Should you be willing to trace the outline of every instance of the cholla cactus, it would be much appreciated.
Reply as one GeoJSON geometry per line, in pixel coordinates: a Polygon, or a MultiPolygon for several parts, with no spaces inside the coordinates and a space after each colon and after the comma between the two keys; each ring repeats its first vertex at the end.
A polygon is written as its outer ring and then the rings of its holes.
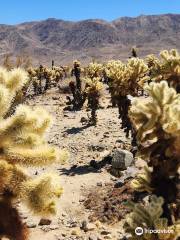
{"type": "Polygon", "coordinates": [[[81,91],[77,88],[75,83],[72,80],[69,84],[69,87],[71,91],[73,98],[72,98],[68,96],[66,97],[68,101],[66,104],[68,105],[72,105],[73,108],[71,109],[77,111],[81,109],[82,108],[84,103],[86,99],[86,94],[87,96],[86,92],[82,91],[81,91]]]}
{"type": "Polygon", "coordinates": [[[126,218],[126,222],[124,226],[126,231],[131,234],[130,240],[140,240],[138,239],[145,240],[177,240],[180,235],[180,223],[176,222],[168,227],[168,221],[167,219],[162,217],[163,211],[163,205],[164,201],[162,197],[156,197],[154,194],[151,198],[149,203],[144,206],[140,204],[135,204],[132,202],[128,202],[127,205],[132,211],[126,218]],[[143,232],[142,235],[137,235],[134,230],[138,228],[138,227],[142,228],[143,232]],[[150,233],[145,231],[147,230],[155,231],[153,232],[155,233],[150,233]],[[165,232],[166,230],[166,233],[162,233],[165,232]]]}
{"type": "MultiPolygon", "coordinates": [[[[178,184],[179,184],[179,176],[178,171],[180,164],[180,156],[179,151],[180,147],[179,143],[180,135],[180,95],[176,93],[175,89],[169,87],[166,81],[162,81],[159,83],[152,83],[145,88],[150,97],[143,101],[141,99],[137,99],[133,102],[129,113],[132,121],[137,132],[137,139],[140,153],[144,156],[148,163],[149,167],[152,167],[151,180],[150,186],[154,189],[152,192],[163,197],[165,201],[164,209],[167,217],[171,222],[172,214],[170,214],[169,203],[172,203],[176,205],[177,209],[180,209],[179,200],[180,202],[179,195],[180,196],[178,184]]],[[[173,217],[178,218],[178,215],[173,217]]]]}
{"type": "Polygon", "coordinates": [[[128,60],[127,64],[125,64],[120,61],[112,61],[108,62],[107,67],[107,75],[112,81],[112,83],[114,87],[114,95],[119,96],[117,95],[125,96],[129,94],[133,96],[138,94],[137,93],[138,89],[144,85],[144,84],[148,79],[149,78],[145,75],[148,73],[148,67],[144,62],[143,60],[136,58],[132,58],[128,60]]]}
{"type": "MultiPolygon", "coordinates": [[[[59,184],[59,178],[55,176],[55,180],[52,175],[45,175],[34,180],[28,175],[23,167],[34,166],[42,166],[56,162],[62,162],[68,157],[68,153],[65,151],[61,151],[53,147],[48,145],[44,139],[44,136],[49,127],[51,122],[51,118],[45,110],[38,108],[33,109],[24,105],[19,105],[16,109],[14,114],[7,118],[5,117],[11,106],[13,99],[17,92],[21,90],[28,80],[27,73],[20,69],[15,69],[9,72],[1,67],[0,70],[0,147],[0,191],[1,199],[0,204],[7,201],[10,209],[11,209],[12,199],[20,199],[29,206],[30,209],[36,214],[47,215],[55,212],[55,199],[60,196],[62,189],[59,184]]],[[[3,232],[0,231],[0,235],[8,235],[7,229],[3,227],[3,232]]],[[[0,216],[0,226],[5,226],[1,222],[4,216],[0,216]]],[[[24,239],[20,237],[16,239],[24,239]]]]}
{"type": "Polygon", "coordinates": [[[28,82],[32,83],[34,90],[34,94],[37,95],[45,92],[53,86],[57,86],[60,80],[62,80],[62,79],[64,75],[64,69],[61,67],[59,67],[53,66],[53,69],[48,68],[41,65],[37,68],[28,68],[29,78],[30,76],[30,81],[28,82]],[[42,84],[43,80],[45,83],[46,84],[42,84]],[[44,85],[44,87],[42,86],[44,85]]]}
{"type": "Polygon", "coordinates": [[[101,78],[97,77],[93,77],[95,78],[85,78],[84,81],[86,82],[86,86],[85,91],[87,95],[88,101],[88,106],[91,110],[91,113],[90,124],[96,125],[97,121],[97,117],[96,112],[99,106],[99,103],[100,93],[103,87],[103,84],[100,82],[101,78]]]}
{"type": "Polygon", "coordinates": [[[74,75],[76,79],[76,86],[79,91],[81,91],[81,78],[80,80],[81,74],[81,65],[80,61],[76,60],[73,62],[73,68],[71,72],[71,76],[72,76],[74,75]]]}
{"type": "Polygon", "coordinates": [[[145,59],[145,60],[147,64],[150,69],[154,67],[159,63],[159,59],[153,54],[149,54],[151,55],[147,55],[145,59]]]}
{"type": "Polygon", "coordinates": [[[111,95],[114,100],[117,104],[119,109],[119,116],[122,120],[122,128],[125,130],[127,138],[129,135],[129,131],[131,130],[131,126],[130,121],[128,115],[128,110],[130,105],[130,101],[127,96],[128,95],[137,96],[138,94],[138,89],[142,87],[147,80],[148,78],[146,75],[148,71],[148,67],[144,62],[143,60],[136,58],[132,58],[126,63],[128,64],[125,64],[120,61],[111,61],[107,63],[106,72],[107,75],[109,79],[109,83],[110,87],[111,95]]]}
{"type": "Polygon", "coordinates": [[[165,50],[160,52],[160,55],[161,59],[159,60],[156,59],[154,62],[153,66],[151,68],[151,76],[152,80],[159,81],[165,80],[168,82],[169,86],[175,88],[179,93],[180,91],[180,55],[176,49],[173,49],[169,51],[165,50]]]}
{"type": "Polygon", "coordinates": [[[134,58],[138,57],[137,56],[137,50],[134,46],[131,51],[133,59],[134,58]]]}
{"type": "Polygon", "coordinates": [[[100,77],[102,76],[103,66],[102,64],[94,62],[92,62],[87,66],[86,71],[86,73],[89,78],[93,78],[100,77]]]}

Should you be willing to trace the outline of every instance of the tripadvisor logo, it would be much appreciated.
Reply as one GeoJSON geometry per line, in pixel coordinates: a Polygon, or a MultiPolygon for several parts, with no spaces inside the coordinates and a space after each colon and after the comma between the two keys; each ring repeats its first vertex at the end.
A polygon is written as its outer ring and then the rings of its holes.
{"type": "Polygon", "coordinates": [[[135,230],[135,234],[138,236],[142,235],[144,233],[149,234],[147,233],[152,234],[158,234],[156,233],[165,234],[169,234],[174,232],[173,229],[148,229],[144,228],[144,229],[141,227],[137,227],[135,230]]]}
{"type": "Polygon", "coordinates": [[[135,234],[139,236],[143,234],[144,230],[143,232],[143,228],[139,227],[138,226],[135,230],[135,234]]]}

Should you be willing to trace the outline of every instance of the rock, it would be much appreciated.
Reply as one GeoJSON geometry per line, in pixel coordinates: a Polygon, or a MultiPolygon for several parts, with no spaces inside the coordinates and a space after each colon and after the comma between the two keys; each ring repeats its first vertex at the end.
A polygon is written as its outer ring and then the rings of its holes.
{"type": "Polygon", "coordinates": [[[109,137],[109,132],[105,132],[103,135],[104,138],[109,138],[110,136],[109,137]]]}
{"type": "Polygon", "coordinates": [[[104,236],[104,239],[112,239],[112,237],[109,233],[108,235],[104,236]]]}
{"type": "Polygon", "coordinates": [[[62,212],[62,217],[66,217],[68,215],[64,212],[62,212]]]}
{"type": "Polygon", "coordinates": [[[81,196],[79,200],[80,203],[85,201],[85,197],[83,197],[81,196]]]}
{"type": "Polygon", "coordinates": [[[55,230],[59,228],[59,226],[57,225],[52,225],[51,227],[50,225],[50,230],[55,230]]]}
{"type": "Polygon", "coordinates": [[[106,235],[111,234],[111,232],[107,230],[103,230],[102,232],[101,230],[101,235],[106,235]]]}
{"type": "Polygon", "coordinates": [[[71,233],[71,235],[80,236],[80,231],[77,229],[73,229],[71,233]]]}
{"type": "Polygon", "coordinates": [[[96,227],[96,225],[92,223],[88,223],[85,219],[81,224],[81,229],[85,231],[85,232],[94,230],[96,227]]]}
{"type": "Polygon", "coordinates": [[[132,153],[126,150],[119,149],[115,149],[113,152],[112,157],[112,163],[111,163],[113,168],[121,170],[126,170],[128,166],[129,167],[132,163],[134,159],[132,153]]]}
{"type": "Polygon", "coordinates": [[[59,100],[59,97],[54,96],[53,95],[52,100],[59,100]]]}
{"type": "Polygon", "coordinates": [[[102,182],[97,182],[97,186],[103,187],[101,186],[103,186],[102,182]]]}
{"type": "Polygon", "coordinates": [[[115,188],[119,188],[123,186],[124,185],[124,181],[122,180],[118,180],[114,185],[115,188]]]}
{"type": "Polygon", "coordinates": [[[50,231],[50,227],[46,225],[45,225],[41,227],[41,231],[42,230],[45,232],[49,232],[50,231]]]}
{"type": "Polygon", "coordinates": [[[39,223],[38,225],[41,226],[46,225],[50,225],[52,221],[50,219],[42,218],[39,223]]]}
{"type": "Polygon", "coordinates": [[[105,150],[106,146],[103,144],[89,144],[88,149],[90,151],[97,151],[101,152],[105,150]]]}
{"type": "Polygon", "coordinates": [[[96,229],[96,228],[95,224],[92,223],[88,223],[86,227],[87,231],[91,231],[95,229],[96,229]]]}
{"type": "Polygon", "coordinates": [[[98,240],[98,236],[94,234],[93,234],[89,236],[89,240],[98,240]]]}
{"type": "Polygon", "coordinates": [[[85,123],[89,120],[87,118],[83,117],[81,117],[80,121],[81,123],[85,123]]]}
{"type": "Polygon", "coordinates": [[[37,225],[34,223],[26,223],[27,227],[30,228],[35,228],[37,225]]]}
{"type": "Polygon", "coordinates": [[[86,231],[88,222],[85,220],[83,221],[82,221],[81,225],[81,229],[85,231],[86,231]]]}

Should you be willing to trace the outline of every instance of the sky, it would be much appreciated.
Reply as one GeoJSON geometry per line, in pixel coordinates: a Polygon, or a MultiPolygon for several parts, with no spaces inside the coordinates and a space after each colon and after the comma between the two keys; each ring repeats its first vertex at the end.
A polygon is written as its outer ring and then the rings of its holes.
{"type": "Polygon", "coordinates": [[[125,16],[133,17],[141,15],[173,13],[180,13],[180,0],[0,0],[0,23],[9,24],[16,24],[29,21],[37,20],[41,20],[49,18],[54,18],[73,21],[77,21],[81,20],[94,18],[103,19],[109,21],[125,16]]]}

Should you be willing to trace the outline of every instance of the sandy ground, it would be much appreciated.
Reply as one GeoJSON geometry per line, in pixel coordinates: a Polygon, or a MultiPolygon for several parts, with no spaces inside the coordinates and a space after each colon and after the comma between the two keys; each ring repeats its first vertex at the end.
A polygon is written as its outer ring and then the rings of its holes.
{"type": "Polygon", "coordinates": [[[47,138],[51,144],[57,145],[61,148],[67,148],[71,155],[70,159],[65,165],[48,167],[41,169],[31,169],[32,174],[39,174],[46,171],[57,171],[61,177],[61,184],[65,190],[62,197],[58,203],[58,211],[57,215],[51,218],[52,221],[50,225],[40,226],[38,225],[40,218],[32,216],[24,207],[20,207],[24,221],[28,224],[30,232],[29,240],[67,240],[80,239],[84,240],[111,239],[116,240],[120,239],[122,231],[122,223],[120,222],[114,225],[101,224],[100,222],[90,223],[88,221],[90,210],[85,209],[83,203],[86,192],[90,189],[99,185],[100,187],[110,183],[113,183],[116,179],[103,168],[99,170],[96,170],[89,165],[90,161],[94,159],[99,162],[107,152],[112,150],[114,146],[118,146],[119,142],[128,142],[129,140],[125,138],[124,134],[120,128],[120,121],[118,118],[118,110],[115,108],[107,108],[110,101],[108,93],[101,101],[101,105],[103,109],[98,110],[98,123],[96,127],[93,126],[89,127],[83,126],[80,120],[83,117],[87,117],[87,112],[85,108],[82,110],[77,112],[63,111],[65,104],[65,95],[59,93],[57,89],[51,89],[46,94],[33,98],[35,99],[28,100],[28,104],[37,106],[41,106],[51,113],[54,118],[54,122],[53,126],[49,132],[47,138]],[[82,221],[87,221],[90,225],[88,230],[86,232],[80,228],[82,221]]]}

